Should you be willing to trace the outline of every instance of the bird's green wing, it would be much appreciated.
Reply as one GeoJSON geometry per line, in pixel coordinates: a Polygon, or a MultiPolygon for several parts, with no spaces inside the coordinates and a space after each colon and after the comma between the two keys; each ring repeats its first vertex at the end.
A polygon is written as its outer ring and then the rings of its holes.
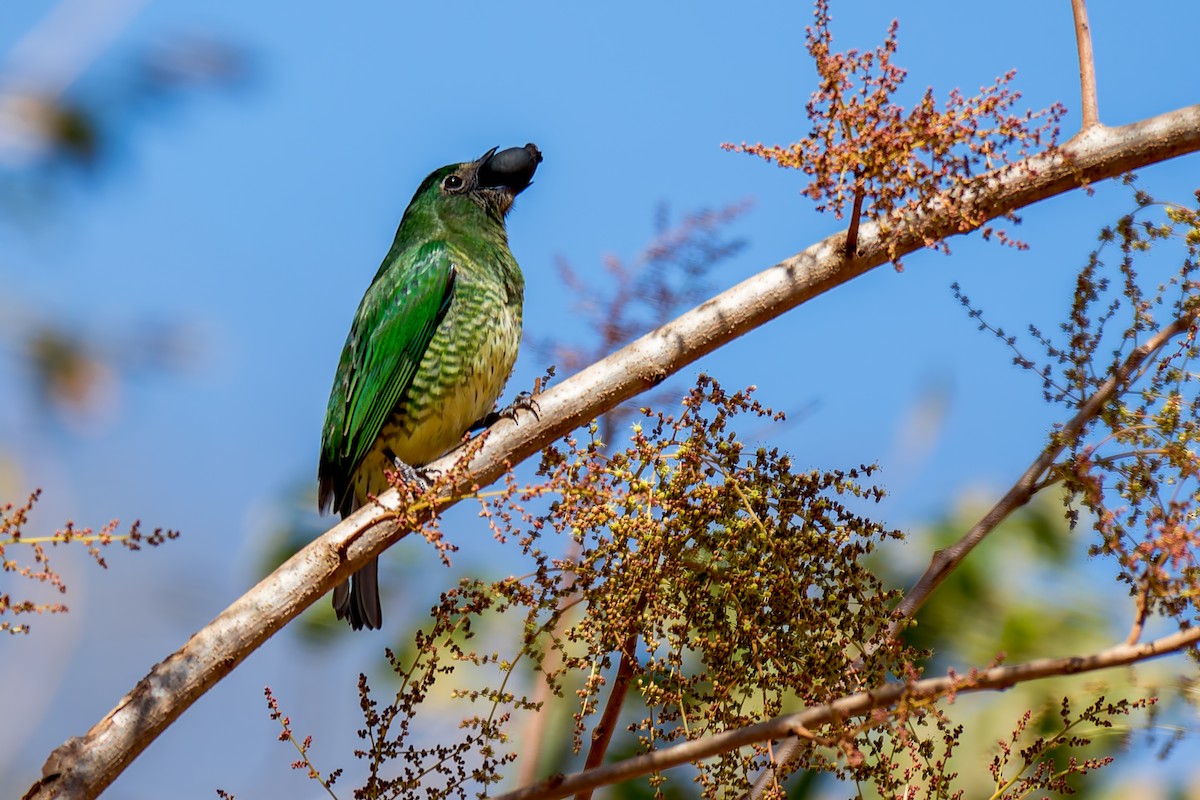
{"type": "Polygon", "coordinates": [[[351,477],[383,429],[385,423],[404,391],[410,386],[423,355],[453,298],[456,272],[451,253],[444,242],[432,242],[398,256],[409,263],[384,265],[368,290],[358,310],[340,360],[326,415],[319,472],[319,507],[333,507],[340,512],[348,511],[351,477]]]}

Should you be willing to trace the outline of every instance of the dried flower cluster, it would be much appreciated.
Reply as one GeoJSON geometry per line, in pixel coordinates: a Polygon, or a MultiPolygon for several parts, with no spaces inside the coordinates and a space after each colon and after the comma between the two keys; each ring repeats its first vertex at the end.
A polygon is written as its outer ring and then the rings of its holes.
{"type": "MultiPolygon", "coordinates": [[[[1200,317],[1200,209],[1159,202],[1140,190],[1135,190],[1136,210],[1101,231],[1100,242],[1078,274],[1068,319],[1060,325],[1064,344],[1031,325],[1030,332],[1048,355],[1040,365],[1018,350],[1017,338],[984,323],[980,313],[960,291],[959,299],[982,324],[1015,352],[1014,363],[1041,375],[1045,400],[1068,407],[1082,423],[1053,431],[1050,446],[1065,446],[1066,455],[1047,476],[1044,484],[1063,482],[1070,501],[1091,512],[1088,520],[1101,536],[1091,553],[1116,559],[1119,580],[1128,585],[1136,606],[1129,642],[1137,641],[1149,615],[1172,617],[1183,627],[1200,620],[1200,570],[1195,556],[1200,534],[1196,519],[1200,502],[1200,462],[1195,451],[1200,440],[1200,391],[1192,365],[1199,351],[1196,338],[1200,317]],[[1159,244],[1178,244],[1183,257],[1172,261],[1159,244]],[[1103,256],[1115,248],[1118,257],[1110,261],[1103,256]],[[1148,219],[1155,210],[1161,211],[1161,219],[1148,219]]],[[[1072,525],[1080,521],[1077,509],[1068,510],[1072,525]]]]}
{"type": "Polygon", "coordinates": [[[1183,628],[1200,621],[1200,571],[1196,551],[1200,538],[1197,515],[1200,504],[1200,459],[1195,452],[1200,441],[1200,391],[1194,365],[1200,347],[1196,340],[1200,315],[1200,209],[1157,202],[1139,190],[1135,195],[1138,209],[1101,233],[1101,244],[1080,272],[1070,319],[1061,326],[1068,343],[1057,347],[1044,337],[1055,373],[1046,390],[1052,399],[1073,406],[1108,380],[1117,380],[1122,391],[1073,442],[1059,473],[1073,497],[1089,511],[1100,539],[1092,553],[1116,559],[1119,581],[1127,583],[1138,607],[1130,641],[1136,641],[1148,615],[1171,617],[1183,628]],[[1184,256],[1172,264],[1152,248],[1157,242],[1179,242],[1184,256]],[[1124,375],[1120,366],[1132,357],[1139,359],[1136,370],[1124,375]],[[1162,220],[1141,219],[1155,209],[1161,209],[1162,220]],[[1113,248],[1119,256],[1110,263],[1101,257],[1113,248]]]}
{"type": "Polygon", "coordinates": [[[1066,795],[1074,794],[1072,780],[1108,765],[1114,760],[1111,756],[1079,758],[1070,751],[1090,747],[1096,733],[1114,729],[1114,720],[1126,717],[1136,711],[1145,710],[1154,704],[1153,700],[1120,700],[1110,703],[1101,695],[1080,713],[1072,714],[1070,698],[1063,698],[1057,716],[1057,729],[1046,730],[1052,723],[1027,711],[1019,719],[1009,740],[999,742],[999,752],[988,767],[996,786],[993,796],[997,800],[1015,800],[1029,796],[1033,791],[1048,791],[1066,795]],[[1019,742],[1039,726],[1043,732],[1023,747],[1019,742]],[[1015,772],[1007,773],[1015,765],[1015,772]]]}
{"type": "MultiPolygon", "coordinates": [[[[854,252],[858,222],[862,216],[878,221],[890,236],[890,256],[895,262],[898,242],[912,233],[905,221],[918,212],[945,217],[959,233],[977,229],[987,220],[967,215],[958,199],[1019,165],[1030,154],[1054,149],[1065,109],[1060,103],[1038,112],[1013,113],[1020,94],[1009,87],[1016,71],[1010,71],[972,97],[964,97],[958,89],[952,90],[940,109],[931,88],[910,110],[892,100],[906,78],[906,71],[891,62],[897,48],[898,22],[892,22],[884,43],[870,52],[833,51],[828,0],[816,0],[814,25],[806,29],[806,47],[816,63],[820,85],[805,108],[814,126],[808,136],[790,145],[722,144],[723,149],[758,156],[786,168],[799,169],[811,179],[802,192],[816,202],[818,211],[831,211],[840,219],[851,213],[847,251],[854,252]]],[[[983,236],[1024,247],[1000,230],[986,228],[983,236]]],[[[926,246],[948,252],[946,240],[925,240],[926,246]]]]}
{"type": "MultiPolygon", "coordinates": [[[[11,503],[0,505],[0,565],[3,571],[50,586],[63,595],[68,590],[60,575],[52,569],[46,546],[81,544],[101,568],[107,568],[101,549],[117,542],[132,550],[139,550],[143,545],[156,546],[179,535],[176,531],[156,529],[148,535],[141,532],[140,521],[135,521],[126,534],[116,534],[120,522],[113,520],[97,531],[90,528],[76,528],[72,521],[48,537],[25,536],[22,529],[28,524],[30,511],[41,495],[40,490],[34,492],[24,504],[18,507],[11,503]],[[24,550],[32,555],[32,564],[23,564],[10,553],[24,550]]],[[[38,603],[31,600],[17,600],[6,592],[0,594],[0,616],[67,612],[67,606],[60,603],[38,603]]],[[[29,625],[0,618],[0,632],[29,633],[29,625]]]]}

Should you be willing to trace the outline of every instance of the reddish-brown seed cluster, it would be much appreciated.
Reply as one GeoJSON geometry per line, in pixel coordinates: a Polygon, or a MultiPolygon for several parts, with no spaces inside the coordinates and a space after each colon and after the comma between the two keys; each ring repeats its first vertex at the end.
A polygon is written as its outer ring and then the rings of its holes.
{"type": "Polygon", "coordinates": [[[1193,365],[1200,351],[1196,338],[1200,320],[1200,209],[1161,203],[1140,191],[1134,194],[1138,209],[1101,234],[1102,243],[1079,274],[1071,317],[1063,326],[1068,343],[1049,352],[1059,366],[1057,380],[1047,390],[1048,398],[1075,405],[1115,375],[1121,389],[1072,444],[1060,473],[1073,498],[1089,512],[1101,539],[1092,552],[1116,560],[1119,580],[1128,584],[1138,607],[1130,641],[1136,640],[1149,617],[1172,617],[1181,626],[1193,626],[1200,618],[1200,525],[1196,520],[1200,499],[1200,393],[1193,365]],[[1175,245],[1184,250],[1179,260],[1164,260],[1162,249],[1175,245]],[[1115,247],[1120,254],[1114,265],[1105,260],[1105,251],[1115,247]],[[1136,369],[1121,370],[1130,357],[1140,359],[1136,369]]]}
{"type": "Polygon", "coordinates": [[[1100,233],[1100,243],[1078,272],[1068,314],[1058,339],[1031,325],[1031,336],[1047,353],[1041,363],[1022,354],[1015,337],[982,321],[982,313],[959,291],[959,298],[973,317],[1014,351],[1014,363],[1039,375],[1046,400],[1070,409],[1074,418],[1051,433],[1051,444],[1065,451],[1042,485],[1061,483],[1066,490],[1071,524],[1085,522],[1100,535],[1091,554],[1115,560],[1118,580],[1128,585],[1135,605],[1129,642],[1137,641],[1149,617],[1170,617],[1183,627],[1200,622],[1200,526],[1196,521],[1200,500],[1200,391],[1192,365],[1200,352],[1196,339],[1200,316],[1200,209],[1157,201],[1135,187],[1134,210],[1100,233]],[[1175,259],[1166,252],[1173,246],[1182,249],[1175,259]]]}
{"type": "MultiPolygon", "coordinates": [[[[1058,104],[1038,112],[1013,112],[1020,94],[1009,87],[1016,73],[1011,71],[969,98],[955,88],[940,106],[931,88],[909,109],[894,101],[907,72],[891,62],[897,48],[898,23],[893,21],[883,44],[869,52],[834,52],[827,0],[816,0],[814,25],[806,29],[807,47],[816,64],[820,83],[805,108],[813,127],[809,135],[789,145],[723,144],[724,149],[753,155],[806,174],[811,179],[801,192],[815,201],[819,212],[832,212],[839,220],[851,213],[849,242],[854,243],[860,218],[873,219],[889,234],[889,256],[895,260],[899,242],[918,233],[907,224],[918,213],[946,218],[953,233],[978,229],[986,220],[969,214],[957,199],[1018,166],[1030,154],[1055,148],[1064,107],[1058,104]]],[[[1024,247],[1002,231],[988,227],[982,233],[1006,244],[1024,247]]],[[[927,246],[949,252],[944,239],[923,242],[927,246]]]]}
{"type": "MultiPolygon", "coordinates": [[[[42,494],[38,489],[19,508],[11,503],[0,505],[0,567],[5,572],[49,586],[62,595],[68,591],[60,575],[52,568],[46,546],[82,545],[100,567],[107,568],[101,549],[118,542],[129,550],[139,550],[143,545],[156,546],[179,535],[176,531],[156,529],[150,534],[142,533],[140,521],[135,521],[126,534],[118,534],[119,521],[113,520],[97,531],[91,528],[78,528],[70,521],[51,535],[43,537],[30,537],[22,533],[33,507],[42,494]],[[13,556],[12,552],[29,553],[32,563],[23,564],[19,558],[13,556]]],[[[0,633],[29,633],[30,625],[1,619],[7,615],[63,613],[69,610],[65,604],[14,599],[8,592],[0,594],[0,633]]]]}

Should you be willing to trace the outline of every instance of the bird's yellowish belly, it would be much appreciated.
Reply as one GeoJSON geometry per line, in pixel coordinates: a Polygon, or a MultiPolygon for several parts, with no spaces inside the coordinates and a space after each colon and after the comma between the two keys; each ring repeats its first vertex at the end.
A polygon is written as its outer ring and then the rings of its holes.
{"type": "Polygon", "coordinates": [[[469,427],[492,411],[506,383],[516,359],[520,336],[520,310],[502,306],[491,324],[468,337],[454,327],[455,320],[447,316],[424,355],[411,391],[405,395],[354,475],[354,492],[356,504],[360,505],[389,488],[383,471],[395,468],[384,452],[389,451],[409,466],[422,466],[447,453],[461,442],[469,427]]]}

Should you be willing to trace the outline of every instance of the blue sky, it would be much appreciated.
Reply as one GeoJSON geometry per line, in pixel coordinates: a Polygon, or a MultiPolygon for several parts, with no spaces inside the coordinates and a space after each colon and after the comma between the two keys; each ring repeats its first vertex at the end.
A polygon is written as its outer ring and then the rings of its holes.
{"type": "MultiPolygon", "coordinates": [[[[680,212],[753,198],[755,208],[730,229],[750,244],[714,281],[722,289],[842,227],[799,196],[800,175],[718,149],[721,141],[786,143],[808,131],[803,109],[815,79],[802,40],[811,9],[803,2],[578,5],[538,3],[500,10],[464,3],[329,5],[216,4],[181,0],[147,4],[87,76],[92,81],[146,44],[195,30],[237,43],[252,56],[254,79],[236,94],[199,96],[131,127],[117,167],[61,204],[34,232],[11,226],[0,235],[0,287],[21,307],[98,332],[143,318],[173,321],[195,333],[196,360],[181,374],[120,383],[116,411],[86,433],[33,424],[29,395],[11,389],[0,404],[0,489],[16,496],[37,485],[46,491],[36,522],[99,524],[113,517],[182,529],[185,538],[156,552],[114,557],[106,574],[62,553],[71,586],[69,618],[39,620],[33,637],[4,644],[0,667],[0,699],[32,721],[19,748],[0,753],[0,792],[26,787],[51,747],[91,726],[141,675],[252,584],[262,536],[283,496],[314,477],[319,433],[332,374],[351,316],[417,183],[433,168],[499,147],[537,142],[546,160],[509,219],[510,240],[527,276],[526,330],[541,335],[578,329],[568,295],[552,270],[556,256],[594,273],[607,252],[631,259],[647,242],[658,203],[680,212]]],[[[1010,366],[1008,352],[974,328],[947,288],[955,280],[1003,326],[1019,330],[1030,320],[1052,329],[1098,228],[1128,207],[1123,191],[1102,186],[1095,195],[1052,199],[1026,210],[1018,234],[1033,246],[1021,253],[971,239],[952,242],[954,255],[916,254],[901,274],[884,267],[756,331],[684,371],[683,383],[703,367],[730,387],[754,383],[770,406],[811,410],[777,437],[805,465],[839,467],[880,460],[891,496],[882,515],[900,527],[930,519],[972,494],[995,495],[1029,463],[1053,418],[1034,379],[1010,366]],[[947,403],[934,428],[915,443],[905,432],[936,397],[947,403]]],[[[302,730],[313,730],[331,765],[343,763],[358,719],[353,676],[376,660],[382,638],[340,639],[321,652],[283,633],[198,704],[120,779],[109,797],[153,797],[165,780],[198,798],[219,785],[245,797],[272,796],[272,787],[318,796],[288,765],[260,702],[262,684],[273,685],[302,730]]],[[[1078,123],[1077,70],[1069,3],[1026,0],[995,9],[944,0],[915,4],[834,1],[835,46],[872,48],[900,14],[899,64],[909,70],[909,89],[972,92],[1012,67],[1029,108],[1062,100],[1070,109],[1064,131],[1078,123]]],[[[1196,101],[1191,3],[1175,0],[1139,6],[1095,1],[1092,11],[1103,122],[1117,125],[1196,101]]],[[[1194,158],[1145,169],[1143,185],[1164,197],[1187,200],[1195,186],[1194,158]]],[[[42,3],[10,3],[0,15],[0,49],[7,50],[42,16],[42,3]]],[[[523,389],[545,368],[526,350],[509,385],[523,389]]],[[[5,353],[0,378],[14,386],[21,366],[5,353]]]]}

